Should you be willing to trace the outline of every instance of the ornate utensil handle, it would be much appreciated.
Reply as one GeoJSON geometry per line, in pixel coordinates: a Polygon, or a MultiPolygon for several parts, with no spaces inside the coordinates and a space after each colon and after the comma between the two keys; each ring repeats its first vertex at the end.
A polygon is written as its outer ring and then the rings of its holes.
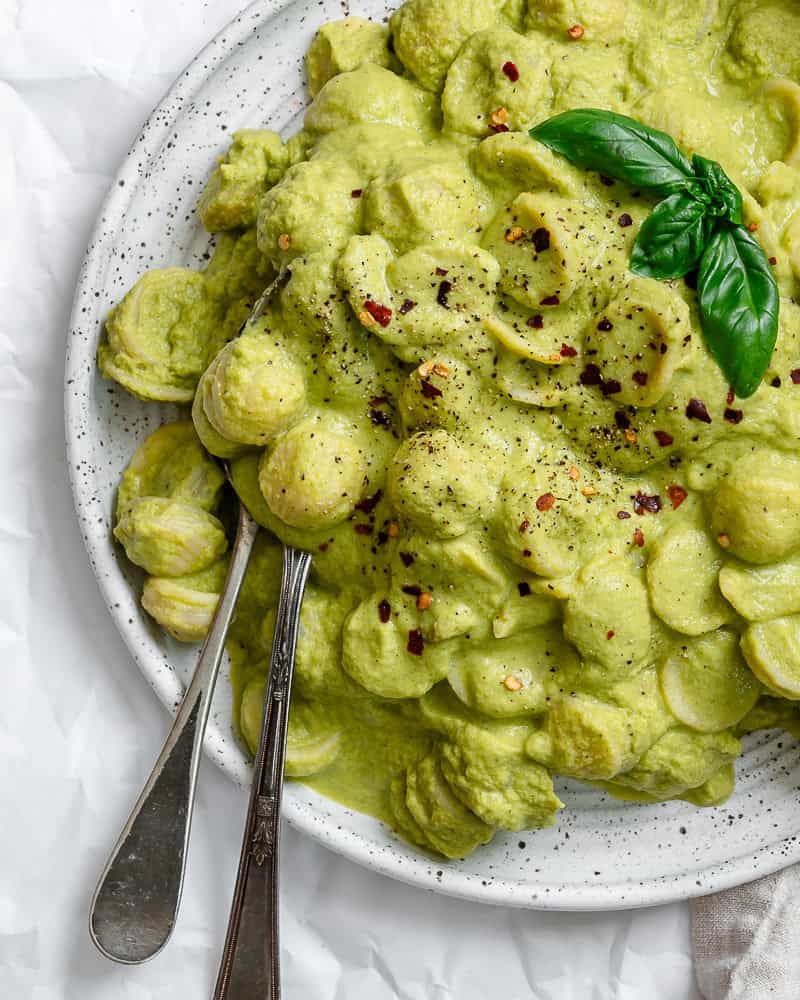
{"type": "Polygon", "coordinates": [[[224,644],[254,542],[259,528],[241,504],[237,532],[226,582],[191,683],[184,696],[164,746],[102,874],[91,905],[90,932],[95,945],[107,958],[126,964],[138,964],[155,956],[165,945],[173,932],[181,896],[200,757],[214,687],[224,650],[224,644]]]}
{"type": "Polygon", "coordinates": [[[309,554],[284,546],[282,585],[277,612],[268,682],[265,691],[264,717],[255,762],[250,801],[226,940],[213,1000],[280,1000],[279,913],[279,871],[278,867],[281,801],[290,697],[301,605],[311,561],[309,554]]]}

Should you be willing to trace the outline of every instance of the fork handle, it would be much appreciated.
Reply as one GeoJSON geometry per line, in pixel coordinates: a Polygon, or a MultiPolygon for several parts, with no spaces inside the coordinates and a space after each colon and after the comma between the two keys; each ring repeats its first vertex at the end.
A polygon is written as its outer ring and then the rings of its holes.
{"type": "Polygon", "coordinates": [[[279,1000],[281,994],[279,936],[279,866],[280,814],[289,709],[301,604],[311,563],[311,555],[289,547],[284,547],[281,591],[278,605],[268,681],[265,693],[264,714],[255,764],[247,818],[226,939],[213,1000],[279,1000]]]}

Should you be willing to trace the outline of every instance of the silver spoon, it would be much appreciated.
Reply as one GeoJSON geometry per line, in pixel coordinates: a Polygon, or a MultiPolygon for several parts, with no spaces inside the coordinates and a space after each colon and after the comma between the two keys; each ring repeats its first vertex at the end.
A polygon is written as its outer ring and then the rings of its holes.
{"type": "Polygon", "coordinates": [[[181,897],[203,739],[230,623],[259,527],[240,504],[236,537],[225,585],[192,680],[185,693],[164,746],[103,871],[90,908],[90,932],[93,942],[106,957],[126,965],[146,962],[163,949],[173,932],[181,897]]]}

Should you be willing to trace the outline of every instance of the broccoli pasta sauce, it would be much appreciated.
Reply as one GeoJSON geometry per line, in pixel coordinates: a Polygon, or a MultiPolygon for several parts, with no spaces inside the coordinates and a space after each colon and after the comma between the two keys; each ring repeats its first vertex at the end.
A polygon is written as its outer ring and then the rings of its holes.
{"type": "Polygon", "coordinates": [[[313,571],[302,612],[286,772],[338,800],[385,820],[408,841],[439,855],[461,858],[500,831],[547,827],[562,809],[553,776],[593,783],[624,799],[717,805],[731,793],[741,735],[761,727],[796,729],[800,682],[800,129],[800,5],[785,0],[408,0],[385,25],[351,17],[321,27],[306,56],[311,100],[302,131],[285,141],[271,130],[241,130],[211,175],[197,210],[215,245],[205,270],[170,268],[146,273],[108,317],[99,368],[140,398],[186,405],[185,418],[160,428],[136,452],[120,486],[115,535],[145,575],[143,607],[177,639],[196,642],[205,636],[223,582],[231,533],[221,500],[226,459],[236,492],[264,528],[246,578],[230,639],[237,726],[251,750],[257,741],[280,575],[280,540],[313,552],[313,571]],[[738,398],[709,349],[700,320],[697,271],[662,281],[631,272],[631,247],[655,203],[653,192],[579,167],[528,135],[528,129],[567,110],[590,107],[617,112],[669,134],[685,154],[716,161],[743,195],[740,224],[768,258],[781,300],[777,342],[755,392],[738,398]],[[236,336],[260,291],[281,271],[287,279],[260,319],[236,336]]]}

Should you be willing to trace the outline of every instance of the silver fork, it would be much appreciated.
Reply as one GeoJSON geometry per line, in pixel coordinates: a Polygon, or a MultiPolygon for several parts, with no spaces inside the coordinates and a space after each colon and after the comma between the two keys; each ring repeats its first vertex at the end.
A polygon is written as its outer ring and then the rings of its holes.
{"type": "Polygon", "coordinates": [[[265,695],[264,712],[237,877],[224,950],[212,1000],[280,1000],[279,897],[279,860],[280,812],[283,784],[287,726],[300,611],[311,559],[308,553],[284,545],[282,581],[265,695]]]}

